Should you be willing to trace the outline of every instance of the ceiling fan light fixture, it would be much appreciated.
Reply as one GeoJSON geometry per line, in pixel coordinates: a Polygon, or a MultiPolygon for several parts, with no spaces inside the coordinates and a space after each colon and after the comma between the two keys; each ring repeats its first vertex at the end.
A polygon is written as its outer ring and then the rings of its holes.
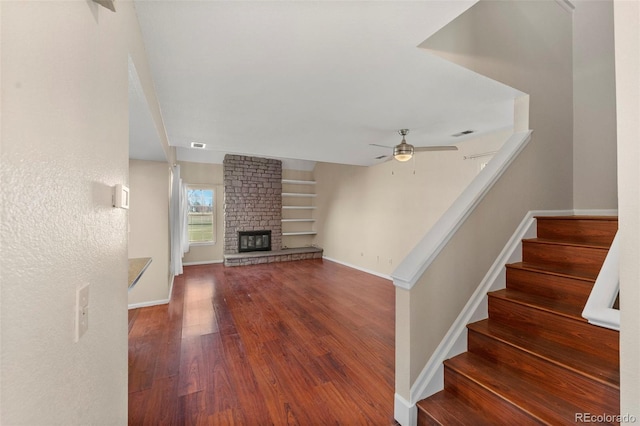
{"type": "Polygon", "coordinates": [[[406,142],[398,145],[394,147],[393,155],[395,159],[401,162],[405,162],[410,160],[413,156],[414,152],[414,147],[406,142]]]}
{"type": "Polygon", "coordinates": [[[404,162],[408,161],[413,157],[414,149],[413,145],[407,143],[405,138],[410,129],[402,129],[397,132],[402,136],[402,142],[394,147],[393,156],[397,161],[404,162]]]}

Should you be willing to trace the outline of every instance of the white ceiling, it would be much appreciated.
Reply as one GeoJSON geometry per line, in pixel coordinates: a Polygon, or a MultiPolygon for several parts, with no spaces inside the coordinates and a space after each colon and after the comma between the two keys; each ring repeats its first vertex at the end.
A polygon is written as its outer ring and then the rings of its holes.
{"type": "Polygon", "coordinates": [[[219,162],[225,153],[233,153],[370,166],[380,161],[373,158],[390,151],[368,145],[372,143],[393,146],[400,141],[397,129],[410,128],[407,141],[417,146],[455,144],[463,139],[450,136],[468,128],[482,134],[512,126],[513,100],[520,92],[440,59],[417,47],[428,37],[476,2],[474,1],[237,1],[135,0],[136,7],[169,142],[178,149],[179,160],[219,162]],[[207,152],[192,152],[191,142],[207,143],[207,152]]]}

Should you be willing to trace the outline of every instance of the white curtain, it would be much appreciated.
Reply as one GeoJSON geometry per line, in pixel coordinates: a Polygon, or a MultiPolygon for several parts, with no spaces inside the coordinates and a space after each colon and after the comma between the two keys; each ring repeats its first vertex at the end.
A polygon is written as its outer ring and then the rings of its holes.
{"type": "Polygon", "coordinates": [[[172,169],[172,176],[169,217],[170,221],[170,242],[171,246],[170,267],[171,272],[174,276],[181,275],[183,271],[182,257],[189,249],[188,220],[188,205],[186,185],[182,183],[180,175],[180,165],[175,165],[172,169]]]}

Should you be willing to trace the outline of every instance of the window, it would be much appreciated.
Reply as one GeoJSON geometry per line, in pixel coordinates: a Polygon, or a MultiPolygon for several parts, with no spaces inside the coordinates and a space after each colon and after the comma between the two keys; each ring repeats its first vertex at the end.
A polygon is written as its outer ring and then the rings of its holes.
{"type": "Polygon", "coordinates": [[[187,189],[188,209],[188,224],[189,242],[192,244],[204,243],[209,244],[215,243],[215,203],[214,190],[211,188],[194,188],[190,187],[187,189]]]}

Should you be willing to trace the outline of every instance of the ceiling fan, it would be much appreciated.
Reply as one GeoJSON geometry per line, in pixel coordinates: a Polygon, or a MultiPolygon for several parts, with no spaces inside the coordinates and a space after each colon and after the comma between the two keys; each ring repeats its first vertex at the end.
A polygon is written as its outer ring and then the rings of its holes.
{"type": "MultiPolygon", "coordinates": [[[[375,144],[370,144],[371,146],[375,146],[393,149],[393,156],[388,159],[394,158],[399,161],[404,162],[410,160],[415,152],[432,151],[454,151],[459,149],[455,146],[438,146],[416,147],[406,142],[405,138],[409,131],[409,129],[402,129],[397,132],[402,136],[401,143],[393,147],[375,144]]],[[[382,156],[377,158],[383,158],[382,156]]]]}

